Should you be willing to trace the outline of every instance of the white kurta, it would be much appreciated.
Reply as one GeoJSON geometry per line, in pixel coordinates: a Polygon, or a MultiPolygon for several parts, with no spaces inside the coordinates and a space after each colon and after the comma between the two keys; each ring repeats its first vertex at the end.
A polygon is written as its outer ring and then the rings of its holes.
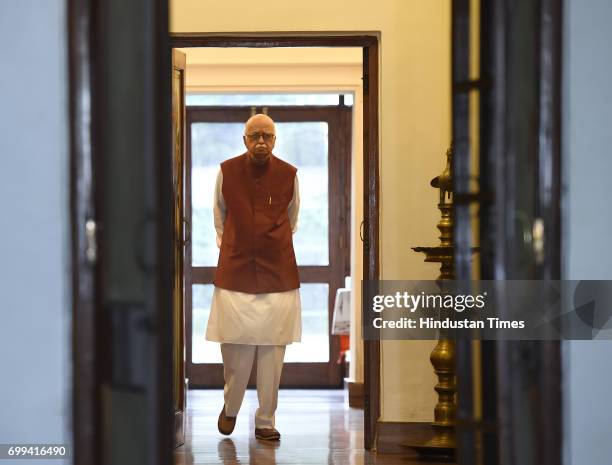
{"type": "MultiPolygon", "coordinates": [[[[282,292],[259,294],[244,293],[215,287],[212,298],[210,315],[206,332],[206,340],[224,343],[259,345],[284,345],[301,341],[301,306],[299,289],[282,292]]],[[[226,209],[222,191],[223,174],[219,169],[215,187],[213,211],[217,246],[221,245],[226,209]]],[[[299,189],[297,176],[295,177],[293,198],[288,206],[288,215],[293,234],[297,228],[299,205],[299,189]]]]}

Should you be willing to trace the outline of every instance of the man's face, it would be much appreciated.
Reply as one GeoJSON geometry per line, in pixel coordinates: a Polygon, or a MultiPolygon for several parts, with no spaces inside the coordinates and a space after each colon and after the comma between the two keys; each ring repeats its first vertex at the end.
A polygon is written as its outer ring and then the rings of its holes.
{"type": "Polygon", "coordinates": [[[273,121],[268,117],[264,115],[258,115],[250,119],[245,128],[245,134],[243,137],[244,143],[253,161],[257,163],[265,163],[271,154],[275,144],[275,130],[273,121]]]}

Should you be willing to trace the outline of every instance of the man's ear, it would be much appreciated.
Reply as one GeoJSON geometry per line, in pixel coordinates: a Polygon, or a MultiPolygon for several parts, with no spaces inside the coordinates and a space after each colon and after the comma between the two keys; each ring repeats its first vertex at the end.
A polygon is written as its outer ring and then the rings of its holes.
{"type": "Polygon", "coordinates": [[[244,134],[243,137],[243,142],[246,148],[248,149],[247,140],[246,136],[244,134]]]}

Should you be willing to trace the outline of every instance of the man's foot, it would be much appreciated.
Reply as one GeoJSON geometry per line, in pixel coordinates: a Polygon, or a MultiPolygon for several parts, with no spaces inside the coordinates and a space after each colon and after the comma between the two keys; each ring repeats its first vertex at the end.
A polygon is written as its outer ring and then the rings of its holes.
{"type": "Polygon", "coordinates": [[[218,422],[218,429],[220,433],[226,435],[230,435],[233,431],[235,427],[236,421],[236,417],[232,417],[226,416],[225,411],[225,407],[224,405],[219,415],[218,422]]]}
{"type": "Polygon", "coordinates": [[[275,441],[280,440],[280,433],[276,429],[272,428],[255,428],[255,436],[257,439],[275,441]]]}

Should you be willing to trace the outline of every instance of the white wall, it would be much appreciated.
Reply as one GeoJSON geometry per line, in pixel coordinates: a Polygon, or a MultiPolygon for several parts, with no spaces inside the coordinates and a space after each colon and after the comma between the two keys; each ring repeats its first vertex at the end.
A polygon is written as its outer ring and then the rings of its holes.
{"type": "MultiPolygon", "coordinates": [[[[445,161],[444,155],[450,142],[450,0],[444,0],[343,0],[312,0],[308,2],[290,2],[283,0],[269,0],[265,5],[265,14],[252,15],[253,3],[246,0],[223,1],[210,8],[210,3],[197,0],[172,0],[171,5],[171,32],[260,32],[299,31],[381,32],[380,64],[381,68],[380,104],[381,244],[381,273],[383,279],[434,279],[437,275],[436,265],[423,263],[423,257],[412,252],[411,246],[436,245],[438,232],[435,226],[439,218],[436,193],[429,185],[429,180],[441,172],[445,161]]],[[[429,355],[434,345],[431,341],[383,342],[381,353],[382,419],[388,421],[432,421],[436,397],[433,388],[436,380],[429,362],[429,355]]]]}
{"type": "Polygon", "coordinates": [[[0,302],[2,311],[0,329],[0,443],[65,443],[69,441],[70,401],[69,330],[68,181],[67,75],[65,2],[61,0],[1,0],[0,5],[0,61],[2,65],[0,76],[0,100],[2,107],[0,114],[0,211],[3,217],[0,232],[0,302]]]}
{"type": "MultiPolygon", "coordinates": [[[[564,279],[612,279],[612,249],[610,242],[612,227],[610,180],[612,173],[612,101],[610,45],[612,41],[612,3],[608,0],[564,0],[563,82],[563,114],[564,234],[564,279]]],[[[612,383],[612,341],[572,341],[563,344],[564,369],[564,464],[569,465],[602,465],[610,463],[612,455],[612,408],[608,397],[612,383]]]]}

